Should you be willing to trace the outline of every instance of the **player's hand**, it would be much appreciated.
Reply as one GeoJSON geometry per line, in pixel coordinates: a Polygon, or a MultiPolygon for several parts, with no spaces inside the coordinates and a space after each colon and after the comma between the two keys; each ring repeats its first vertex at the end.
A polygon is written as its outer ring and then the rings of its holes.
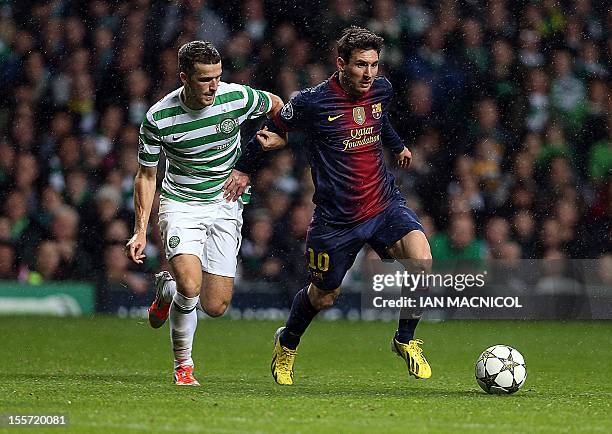
{"type": "Polygon", "coordinates": [[[396,154],[396,158],[398,166],[401,168],[409,168],[410,165],[412,160],[412,156],[411,152],[408,148],[404,147],[403,151],[398,154],[396,154]]]}
{"type": "Polygon", "coordinates": [[[287,139],[286,134],[284,137],[277,134],[268,130],[267,126],[264,127],[256,133],[256,137],[259,143],[264,151],[268,151],[283,148],[287,143],[287,139]]]}
{"type": "Polygon", "coordinates": [[[249,183],[250,179],[249,175],[240,171],[234,168],[226,181],[223,186],[224,193],[224,197],[227,202],[236,201],[244,192],[249,183]]]}
{"type": "Polygon", "coordinates": [[[143,230],[143,232],[136,232],[132,237],[126,244],[126,254],[131,260],[137,264],[142,264],[144,259],[147,256],[143,253],[146,246],[146,234],[143,230]]]}

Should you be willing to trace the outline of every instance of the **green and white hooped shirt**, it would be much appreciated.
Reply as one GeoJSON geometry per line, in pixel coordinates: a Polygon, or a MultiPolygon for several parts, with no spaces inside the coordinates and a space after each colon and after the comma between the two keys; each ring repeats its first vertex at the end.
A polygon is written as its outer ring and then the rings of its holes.
{"type": "MultiPolygon", "coordinates": [[[[161,196],[180,202],[213,203],[223,200],[222,187],[241,154],[240,127],[244,121],[262,116],[270,111],[273,104],[268,93],[243,85],[220,82],[213,105],[197,110],[188,109],[180,96],[182,87],[168,94],[149,109],[140,127],[138,161],[141,165],[150,167],[157,166],[162,147],[166,157],[166,170],[161,191],[161,196]]],[[[250,199],[250,191],[242,196],[242,201],[247,204],[250,199]]]]}

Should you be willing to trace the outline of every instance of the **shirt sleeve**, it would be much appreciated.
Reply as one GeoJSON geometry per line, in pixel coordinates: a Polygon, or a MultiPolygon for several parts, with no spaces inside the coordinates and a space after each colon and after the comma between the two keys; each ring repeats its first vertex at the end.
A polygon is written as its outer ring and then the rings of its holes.
{"type": "Polygon", "coordinates": [[[395,154],[402,152],[405,146],[402,140],[392,126],[389,115],[389,107],[394,95],[393,87],[390,81],[385,77],[382,78],[385,91],[383,103],[383,115],[381,121],[381,134],[383,146],[387,148],[395,154]]]}
{"type": "Polygon", "coordinates": [[[309,117],[309,109],[310,103],[309,90],[302,90],[290,99],[276,115],[272,118],[275,125],[279,131],[284,132],[303,129],[307,128],[307,121],[309,117]]]}
{"type": "Polygon", "coordinates": [[[141,124],[139,134],[138,163],[144,166],[151,167],[157,166],[160,156],[162,142],[159,131],[152,116],[147,112],[141,124]]]}
{"type": "Polygon", "coordinates": [[[243,87],[247,97],[246,110],[247,119],[253,119],[268,113],[272,107],[272,100],[270,96],[267,92],[251,88],[245,84],[243,87]]]}
{"type": "Polygon", "coordinates": [[[390,149],[393,153],[398,154],[403,151],[405,146],[403,142],[391,124],[388,114],[386,111],[383,115],[381,122],[382,122],[382,143],[386,148],[390,149]]]}

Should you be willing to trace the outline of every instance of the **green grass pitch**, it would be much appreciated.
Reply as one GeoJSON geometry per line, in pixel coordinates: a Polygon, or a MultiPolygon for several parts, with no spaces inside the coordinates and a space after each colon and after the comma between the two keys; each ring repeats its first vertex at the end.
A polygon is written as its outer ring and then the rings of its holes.
{"type": "Polygon", "coordinates": [[[249,432],[274,433],[347,433],[466,432],[507,433],[512,432],[549,433],[579,432],[612,433],[612,322],[555,322],[455,321],[422,324],[417,331],[433,369],[433,378],[418,381],[408,377],[403,362],[389,351],[389,342],[395,324],[379,322],[314,322],[303,339],[296,363],[296,385],[282,388],[273,382],[269,369],[273,333],[279,323],[257,321],[201,320],[196,337],[194,356],[200,388],[178,388],[171,383],[171,356],[167,325],[154,331],[143,320],[100,317],[73,319],[0,317],[1,349],[0,413],[26,414],[62,413],[69,417],[68,428],[0,428],[1,432],[102,433],[114,432],[217,433],[249,432]],[[527,384],[513,396],[490,396],[481,391],[474,379],[474,363],[482,349],[501,342],[516,347],[525,356],[528,372],[527,384]]]}

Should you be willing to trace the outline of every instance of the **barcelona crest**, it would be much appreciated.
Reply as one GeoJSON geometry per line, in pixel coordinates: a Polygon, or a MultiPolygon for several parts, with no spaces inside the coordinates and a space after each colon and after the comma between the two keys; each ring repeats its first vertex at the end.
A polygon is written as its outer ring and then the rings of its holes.
{"type": "Polygon", "coordinates": [[[366,118],[366,113],[364,107],[354,107],[353,110],[353,118],[356,123],[360,125],[364,125],[366,118]]]}
{"type": "Polygon", "coordinates": [[[382,103],[378,103],[376,104],[372,104],[372,115],[374,119],[380,119],[382,115],[382,103]]]}

